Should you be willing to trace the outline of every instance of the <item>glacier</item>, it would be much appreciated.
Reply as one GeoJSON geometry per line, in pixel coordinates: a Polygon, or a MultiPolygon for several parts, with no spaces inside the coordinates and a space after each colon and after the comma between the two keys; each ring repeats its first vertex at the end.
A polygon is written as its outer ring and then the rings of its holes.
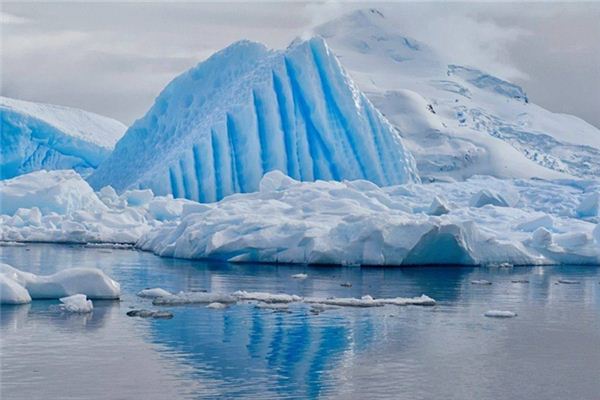
{"type": "Polygon", "coordinates": [[[323,37],[361,90],[398,130],[406,146],[416,159],[419,174],[423,180],[456,179],[461,180],[477,175],[489,175],[501,178],[533,178],[556,179],[577,177],[590,178],[600,176],[600,130],[577,117],[551,112],[533,103],[521,87],[474,67],[461,65],[446,60],[426,44],[405,36],[399,26],[381,10],[367,9],[356,11],[316,27],[313,32],[323,37]]]}
{"type": "Polygon", "coordinates": [[[2,145],[0,149],[0,179],[5,179],[37,170],[72,169],[86,176],[110,154],[116,143],[125,132],[126,126],[115,120],[85,111],[66,107],[17,100],[0,96],[0,141],[2,145]]]}
{"type": "Polygon", "coordinates": [[[306,41],[296,41],[283,51],[268,50],[264,45],[247,41],[236,42],[175,79],[163,90],[148,113],[129,128],[112,153],[87,180],[96,190],[108,184],[119,192],[129,189],[151,189],[154,193],[203,202],[214,202],[234,193],[257,191],[263,174],[277,169],[300,181],[363,179],[385,186],[418,180],[414,161],[396,131],[357,88],[322,39],[314,38],[306,41]]]}
{"type": "Polygon", "coordinates": [[[39,171],[7,180],[0,188],[0,198],[6,191],[19,192],[24,209],[0,202],[0,244],[9,245],[15,242],[59,242],[88,244],[111,243],[128,244],[161,256],[241,262],[364,265],[422,265],[441,264],[472,265],[548,265],[565,264],[596,265],[600,263],[600,210],[588,204],[600,194],[600,181],[576,179],[545,180],[535,179],[500,179],[487,176],[475,176],[461,182],[406,183],[381,188],[368,180],[300,182],[278,171],[271,171],[262,178],[257,192],[231,195],[217,202],[203,203],[145,192],[136,189],[119,194],[107,187],[96,192],[78,175],[71,171],[39,171]],[[53,175],[61,197],[39,196],[35,189],[40,174],[53,175]],[[74,199],[68,209],[61,204],[62,197],[74,199]]]}

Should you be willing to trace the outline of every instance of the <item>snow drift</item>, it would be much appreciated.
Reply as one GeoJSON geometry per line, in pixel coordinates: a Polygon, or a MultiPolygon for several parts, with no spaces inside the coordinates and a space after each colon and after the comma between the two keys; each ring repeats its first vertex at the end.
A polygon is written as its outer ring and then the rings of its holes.
{"type": "Polygon", "coordinates": [[[127,189],[151,188],[154,193],[205,202],[217,201],[232,193],[257,191],[263,174],[278,169],[294,179],[303,181],[357,179],[365,179],[380,185],[391,185],[417,180],[413,158],[405,149],[397,132],[356,87],[322,39],[315,38],[307,41],[294,43],[285,51],[271,51],[260,44],[246,41],[235,43],[173,80],[158,97],[149,112],[129,129],[112,154],[88,180],[96,189],[109,184],[120,192],[127,189]]]}
{"type": "Polygon", "coordinates": [[[0,141],[2,145],[0,149],[0,179],[6,179],[36,170],[73,169],[84,175],[88,174],[95,168],[109,155],[118,139],[122,136],[126,129],[124,125],[115,120],[85,111],[59,106],[29,102],[0,97],[0,141]]]}

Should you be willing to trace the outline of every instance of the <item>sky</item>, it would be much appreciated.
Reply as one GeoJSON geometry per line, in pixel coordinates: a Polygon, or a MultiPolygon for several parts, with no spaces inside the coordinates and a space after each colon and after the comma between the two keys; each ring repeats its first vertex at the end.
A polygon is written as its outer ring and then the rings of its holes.
{"type": "Polygon", "coordinates": [[[262,42],[273,48],[283,48],[295,38],[309,35],[315,26],[358,8],[377,7],[400,26],[406,35],[427,43],[441,53],[448,62],[474,66],[519,84],[525,88],[531,101],[553,111],[573,114],[600,128],[600,2],[574,3],[494,3],[407,2],[365,3],[330,1],[316,3],[294,2],[239,2],[235,3],[179,2],[76,2],[60,3],[49,1],[30,2],[3,0],[1,4],[1,92],[3,96],[75,107],[112,117],[128,124],[144,115],[164,86],[176,76],[236,40],[249,39],[262,42]]]}

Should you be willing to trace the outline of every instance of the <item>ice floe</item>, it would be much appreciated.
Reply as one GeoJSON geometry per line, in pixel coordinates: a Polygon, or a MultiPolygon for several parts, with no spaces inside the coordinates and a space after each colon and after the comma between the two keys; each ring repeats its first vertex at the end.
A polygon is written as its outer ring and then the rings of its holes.
{"type": "Polygon", "coordinates": [[[235,303],[238,299],[238,298],[228,294],[201,292],[180,292],[180,293],[154,298],[152,302],[153,305],[174,305],[197,304],[202,304],[219,303],[228,304],[235,303]]]}
{"type": "Polygon", "coordinates": [[[131,310],[126,313],[127,316],[134,317],[146,318],[161,319],[172,319],[174,315],[168,311],[156,310],[134,309],[136,310],[131,310]]]}
{"type": "Polygon", "coordinates": [[[164,289],[160,288],[149,288],[141,290],[137,294],[137,296],[144,298],[151,298],[153,299],[159,297],[163,297],[172,295],[173,294],[164,289]]]}
{"type": "Polygon", "coordinates": [[[78,313],[87,313],[92,312],[93,308],[93,304],[91,300],[88,300],[86,295],[82,294],[77,294],[69,296],[58,299],[61,301],[60,309],[67,312],[78,313]]]}
{"type": "Polygon", "coordinates": [[[54,274],[46,276],[41,276],[21,271],[7,264],[0,263],[0,281],[2,285],[2,304],[26,303],[33,299],[57,299],[78,294],[84,295],[91,299],[118,299],[120,295],[120,285],[99,269],[87,268],[74,268],[60,271],[54,274]],[[29,297],[25,296],[25,291],[29,297]]]}
{"type": "Polygon", "coordinates": [[[512,318],[517,316],[516,312],[501,310],[489,310],[484,313],[485,318],[486,317],[497,318],[512,318]]]}
{"type": "Polygon", "coordinates": [[[229,305],[229,304],[217,302],[212,302],[207,305],[206,308],[215,309],[224,309],[228,307],[229,305]]]}

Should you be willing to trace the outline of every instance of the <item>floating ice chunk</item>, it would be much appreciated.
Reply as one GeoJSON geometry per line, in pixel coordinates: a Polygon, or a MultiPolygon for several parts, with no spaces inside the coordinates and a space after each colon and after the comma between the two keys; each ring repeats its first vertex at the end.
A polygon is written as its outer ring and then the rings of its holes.
{"type": "Polygon", "coordinates": [[[296,295],[282,294],[273,294],[265,292],[248,292],[240,290],[233,293],[232,296],[236,297],[240,300],[250,300],[259,301],[267,303],[285,303],[296,302],[303,301],[301,297],[296,295]]]}
{"type": "Polygon", "coordinates": [[[369,295],[365,295],[360,298],[309,298],[304,300],[308,303],[317,303],[321,304],[338,306],[353,307],[380,307],[384,305],[382,302],[376,301],[373,297],[369,295]]]}
{"type": "Polygon", "coordinates": [[[440,216],[449,213],[450,211],[449,207],[444,199],[439,196],[435,196],[427,212],[427,214],[435,216],[440,216]]]}
{"type": "Polygon", "coordinates": [[[340,284],[341,287],[350,288],[352,287],[352,283],[348,282],[344,282],[340,284]]]}
{"type": "Polygon", "coordinates": [[[137,293],[137,296],[144,298],[152,298],[152,299],[160,297],[164,297],[172,295],[173,294],[164,289],[160,288],[148,288],[142,290],[137,293]]]}
{"type": "Polygon", "coordinates": [[[492,283],[491,281],[480,279],[482,280],[473,280],[472,279],[471,284],[476,285],[491,285],[492,283]]]}
{"type": "Polygon", "coordinates": [[[217,293],[195,292],[180,292],[180,293],[162,297],[158,297],[153,300],[153,305],[174,305],[197,304],[208,304],[217,302],[227,304],[235,303],[237,301],[236,297],[226,294],[217,293]]]}
{"type": "Polygon", "coordinates": [[[469,204],[472,207],[480,208],[486,205],[491,205],[499,207],[509,207],[509,203],[501,194],[490,189],[482,189],[471,197],[469,204]]]}
{"type": "Polygon", "coordinates": [[[93,311],[93,305],[92,301],[87,299],[86,295],[82,294],[77,294],[69,296],[58,299],[64,304],[61,304],[60,309],[64,311],[75,313],[88,313],[93,311]]]}
{"type": "Polygon", "coordinates": [[[296,274],[292,275],[293,280],[294,279],[303,280],[307,278],[308,276],[307,274],[303,273],[298,273],[300,274],[296,274]]]}
{"type": "Polygon", "coordinates": [[[309,298],[305,299],[305,302],[336,306],[359,307],[378,307],[386,305],[394,305],[401,306],[412,305],[431,306],[436,304],[435,300],[428,296],[422,295],[418,297],[406,298],[401,297],[391,298],[384,298],[374,299],[371,295],[366,295],[359,298],[309,298]]]}
{"type": "Polygon", "coordinates": [[[170,311],[150,310],[140,309],[138,310],[134,310],[128,311],[126,315],[132,317],[148,318],[161,319],[173,319],[173,315],[170,311]]]}
{"type": "Polygon", "coordinates": [[[584,196],[581,201],[576,210],[577,215],[582,218],[600,216],[600,192],[593,192],[584,196]]]}
{"type": "Polygon", "coordinates": [[[421,296],[409,298],[398,297],[394,298],[387,298],[377,299],[375,300],[384,304],[403,306],[408,305],[432,306],[436,304],[436,300],[424,294],[421,295],[421,296]]]}
{"type": "Polygon", "coordinates": [[[287,310],[289,307],[289,303],[276,303],[258,302],[255,307],[258,308],[262,309],[283,310],[287,310]]]}
{"type": "Polygon", "coordinates": [[[0,264],[0,272],[25,287],[29,293],[32,299],[56,299],[69,296],[76,294],[83,294],[92,299],[118,299],[120,296],[120,285],[109,277],[99,269],[87,268],[75,268],[60,271],[52,275],[46,276],[38,276],[34,274],[23,272],[6,264],[0,264]]]}
{"type": "Polygon", "coordinates": [[[529,280],[523,279],[516,279],[518,280],[513,280],[510,282],[515,283],[529,283],[529,280]]]}
{"type": "Polygon", "coordinates": [[[564,279],[560,279],[559,278],[558,283],[563,284],[580,284],[580,281],[574,280],[564,279]]]}
{"type": "Polygon", "coordinates": [[[517,316],[517,314],[511,311],[499,310],[489,310],[484,313],[484,316],[488,317],[497,318],[512,318],[517,316]]]}
{"type": "Polygon", "coordinates": [[[549,215],[543,215],[543,216],[532,219],[519,224],[516,228],[521,231],[529,232],[533,232],[539,228],[543,228],[547,230],[552,229],[554,224],[554,219],[549,215]]]}
{"type": "Polygon", "coordinates": [[[215,309],[224,309],[228,307],[228,304],[223,303],[219,302],[212,302],[207,305],[206,308],[215,309]]]}
{"type": "Polygon", "coordinates": [[[5,274],[0,272],[0,304],[23,304],[30,303],[32,299],[31,298],[26,288],[21,285],[16,281],[12,279],[5,274]]]}

